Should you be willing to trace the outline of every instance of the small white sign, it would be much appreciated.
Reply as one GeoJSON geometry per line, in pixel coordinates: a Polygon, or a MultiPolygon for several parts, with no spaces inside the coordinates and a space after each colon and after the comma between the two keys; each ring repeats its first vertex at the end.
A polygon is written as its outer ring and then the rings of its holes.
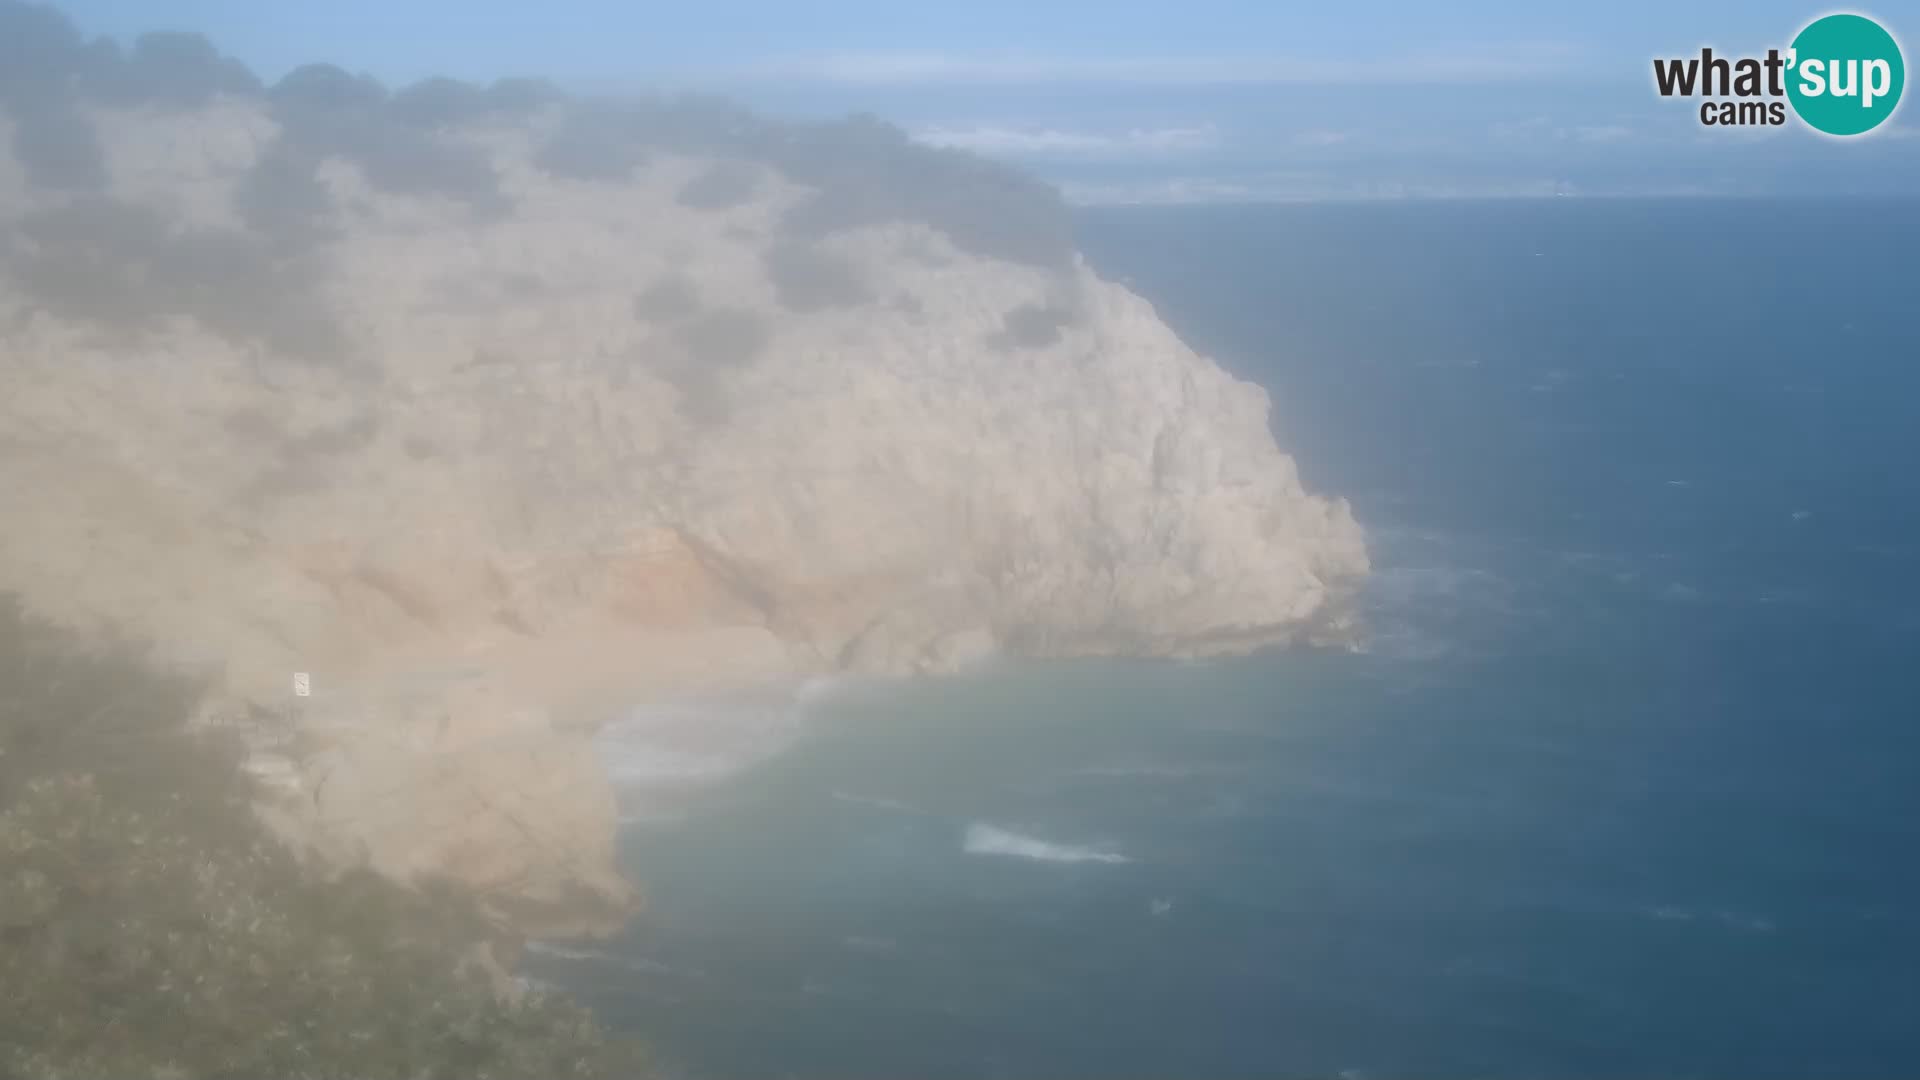
{"type": "Polygon", "coordinates": [[[295,672],[292,677],[293,694],[297,697],[304,698],[309,697],[311,692],[309,672],[295,672]]]}

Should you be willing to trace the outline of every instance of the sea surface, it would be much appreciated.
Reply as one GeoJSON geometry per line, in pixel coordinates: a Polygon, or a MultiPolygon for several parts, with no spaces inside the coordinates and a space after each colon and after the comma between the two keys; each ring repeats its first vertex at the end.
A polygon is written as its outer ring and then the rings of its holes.
{"type": "MultiPolygon", "coordinates": [[[[540,947],[530,972],[579,992],[610,1022],[640,1032],[679,1072],[698,1077],[1891,1077],[1920,1075],[1920,244],[1920,202],[1548,200],[1109,210],[1082,217],[1082,247],[1105,274],[1130,281],[1190,343],[1273,392],[1273,429],[1316,489],[1348,496],[1369,535],[1378,570],[1367,593],[1368,651],[1270,653],[1227,662],[1004,665],[943,682],[814,686],[786,700],[710,704],[800,726],[785,746],[662,813],[636,796],[623,849],[653,908],[624,938],[592,947],[540,947]]],[[[614,729],[607,753],[631,781],[725,764],[664,758],[614,729]]]]}

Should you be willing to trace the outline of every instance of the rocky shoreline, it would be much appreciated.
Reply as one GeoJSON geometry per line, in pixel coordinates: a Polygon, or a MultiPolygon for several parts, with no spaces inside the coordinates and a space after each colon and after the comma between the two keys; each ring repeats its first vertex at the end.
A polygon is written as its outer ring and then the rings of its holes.
{"type": "Polygon", "coordinates": [[[14,100],[0,118],[0,405],[0,587],[57,624],[154,642],[155,659],[212,687],[202,720],[244,733],[269,824],[301,850],[408,882],[449,879],[471,889],[502,927],[540,938],[609,932],[640,905],[614,865],[615,801],[590,733],[619,711],[662,697],[833,673],[939,673],[990,655],[1191,655],[1352,638],[1351,596],[1369,568],[1362,535],[1344,502],[1308,493],[1268,427],[1268,396],[1185,347],[1143,299],[1099,277],[1037,226],[1049,196],[869,124],[721,137],[742,123],[682,105],[620,108],[495,91],[421,122],[422,96],[305,69],[271,90],[215,84],[189,100],[99,100],[76,75],[57,119],[98,146],[98,176],[53,175],[34,149],[45,116],[14,100]],[[291,673],[309,673],[313,697],[293,699],[291,673]]]}

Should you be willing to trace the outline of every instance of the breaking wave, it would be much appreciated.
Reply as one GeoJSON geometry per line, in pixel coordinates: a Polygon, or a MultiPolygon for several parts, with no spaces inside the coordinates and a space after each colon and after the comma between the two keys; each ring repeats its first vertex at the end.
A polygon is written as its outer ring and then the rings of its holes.
{"type": "Polygon", "coordinates": [[[869,677],[839,673],[812,676],[802,680],[793,693],[794,700],[802,709],[817,705],[845,695],[875,680],[869,677]]]}
{"type": "Polygon", "coordinates": [[[624,795],[639,797],[639,806],[629,808],[628,820],[656,820],[679,796],[722,782],[785,751],[800,739],[809,719],[819,706],[870,681],[857,676],[831,675],[726,694],[656,702],[633,708],[598,734],[597,743],[610,775],[624,795]]]}
{"type": "Polygon", "coordinates": [[[804,717],[793,692],[749,694],[659,703],[631,710],[624,718],[600,731],[597,740],[611,775],[621,788],[635,789],[706,785],[729,777],[784,750],[798,739],[804,717]]]}
{"type": "Polygon", "coordinates": [[[616,790],[622,827],[661,827],[683,823],[690,805],[702,794],[785,751],[801,738],[807,720],[803,687],[789,685],[736,694],[658,702],[629,710],[625,716],[602,729],[596,737],[597,749],[616,790]]]}
{"type": "Polygon", "coordinates": [[[973,823],[966,829],[962,848],[967,854],[1015,857],[1039,861],[1065,863],[1095,862],[1113,864],[1126,863],[1133,860],[1121,854],[1092,847],[1062,844],[980,823],[973,823]]]}
{"type": "Polygon", "coordinates": [[[524,947],[529,954],[551,959],[583,964],[600,964],[642,973],[663,974],[677,973],[677,969],[663,963],[640,956],[624,955],[616,951],[573,947],[549,942],[531,941],[524,947]]]}

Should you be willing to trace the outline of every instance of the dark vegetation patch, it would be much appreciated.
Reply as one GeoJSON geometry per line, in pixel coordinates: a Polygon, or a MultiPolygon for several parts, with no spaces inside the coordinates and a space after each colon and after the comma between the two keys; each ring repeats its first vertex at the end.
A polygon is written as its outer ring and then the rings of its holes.
{"type": "MultiPolygon", "coordinates": [[[[903,130],[866,115],[827,123],[786,123],[758,117],[727,100],[683,95],[580,106],[595,114],[594,135],[606,154],[642,152],[647,149],[757,163],[818,191],[787,214],[785,228],[802,239],[867,225],[921,221],[945,232],[959,248],[977,255],[1048,267],[1066,266],[1072,252],[1071,223],[1062,200],[1051,187],[1012,168],[954,150],[932,148],[913,142],[903,130]]],[[[587,147],[575,147],[565,160],[573,171],[561,171],[543,159],[541,164],[560,175],[577,175],[574,157],[592,159],[587,147]]],[[[729,185],[714,184],[724,194],[729,185]]]]}
{"type": "Polygon", "coordinates": [[[621,109],[603,106],[577,108],[570,111],[534,154],[534,164],[553,175],[566,179],[589,182],[622,183],[630,181],[633,170],[647,162],[648,154],[637,132],[623,120],[621,109]]]}
{"type": "Polygon", "coordinates": [[[802,233],[824,233],[857,226],[921,221],[945,232],[957,247],[976,255],[1041,266],[1064,266],[1072,253],[1071,226],[1062,202],[1053,188],[1018,171],[963,152],[928,147],[912,142],[902,130],[871,117],[856,117],[839,123],[800,130],[783,144],[776,165],[792,179],[820,190],[788,213],[788,227],[802,233]]]}
{"type": "Polygon", "coordinates": [[[236,505],[255,510],[273,501],[327,489],[337,483],[339,458],[368,447],[380,433],[381,425],[376,413],[364,411],[345,421],[294,435],[285,425],[253,410],[241,410],[224,417],[223,426],[229,435],[246,442],[264,465],[251,481],[236,493],[236,505]]]}
{"type": "Polygon", "coordinates": [[[1016,170],[960,151],[928,147],[912,141],[903,130],[867,115],[823,123],[786,123],[757,116],[730,102],[709,97],[685,96],[644,99],[597,107],[602,140],[611,146],[629,146],[761,164],[818,191],[788,212],[786,230],[804,238],[862,226],[921,221],[946,233],[958,248],[977,255],[1048,267],[1066,266],[1073,250],[1070,219],[1056,190],[1016,170]]]}
{"type": "Polygon", "coordinates": [[[988,339],[990,344],[999,349],[1031,348],[1044,348],[1060,342],[1063,328],[1072,325],[1074,320],[1072,312],[1061,306],[1028,303],[1010,310],[1003,317],[1002,328],[988,339]]]}
{"type": "Polygon", "coordinates": [[[397,109],[386,88],[368,76],[354,76],[331,64],[309,64],[291,72],[267,92],[271,111],[282,128],[282,138],[300,152],[317,157],[338,156],[358,164],[370,185],[388,193],[408,195],[442,195],[497,209],[502,199],[494,168],[480,149],[453,142],[419,122],[436,104],[446,104],[432,89],[397,109]]]}
{"type": "Polygon", "coordinates": [[[86,39],[64,16],[45,4],[0,0],[0,107],[13,119],[13,150],[38,188],[97,197],[111,180],[87,106],[192,107],[225,96],[263,101],[282,133],[239,184],[235,200],[246,230],[152,231],[141,225],[126,236],[65,251],[28,244],[30,265],[2,267],[39,300],[65,313],[87,310],[112,329],[150,325],[165,314],[190,314],[213,328],[317,358],[346,336],[326,318],[310,287],[340,213],[316,173],[329,156],[352,161],[375,189],[390,193],[451,198],[489,216],[511,209],[489,158],[450,134],[465,125],[559,111],[557,126],[534,154],[539,168],[571,179],[622,182],[655,151],[719,159],[678,194],[687,207],[718,210],[754,199],[766,169],[815,191],[786,212],[769,269],[787,304],[803,311],[866,301],[865,288],[849,270],[807,253],[814,241],[840,230],[896,222],[925,222],[970,253],[1049,267],[1065,266],[1071,254],[1070,219],[1053,189],[1010,168],[959,152],[916,145],[902,130],[867,116],[826,123],[777,123],[713,96],[667,96],[601,101],[571,99],[543,80],[509,79],[482,86],[434,77],[392,92],[376,80],[323,63],[299,67],[269,87],[198,34],[158,32],[138,36],[128,48],[106,38],[86,39]]]}
{"type": "Polygon", "coordinates": [[[25,294],[50,312],[128,335],[151,331],[176,315],[191,317],[222,337],[259,343],[308,360],[336,360],[344,354],[340,331],[319,298],[312,261],[283,254],[259,234],[226,228],[173,229],[149,208],[98,198],[87,198],[26,216],[18,225],[20,241],[7,269],[25,294]]]}
{"type": "Polygon", "coordinates": [[[757,359],[771,338],[764,318],[752,312],[740,309],[724,308],[706,312],[684,324],[679,331],[679,339],[692,362],[701,368],[712,369],[743,367],[757,359]]]}
{"type": "Polygon", "coordinates": [[[701,306],[700,294],[693,282],[682,274],[666,274],[634,296],[633,309],[636,318],[658,323],[689,317],[697,313],[701,306]]]}
{"type": "Polygon", "coordinates": [[[494,116],[519,116],[529,114],[544,108],[564,103],[568,96],[555,83],[543,78],[508,77],[495,80],[483,91],[494,116]]]}
{"type": "Polygon", "coordinates": [[[451,128],[485,119],[493,112],[493,105],[484,89],[476,85],[445,77],[432,77],[409,85],[394,93],[389,107],[396,120],[413,127],[427,129],[451,128]]]}
{"type": "Polygon", "coordinates": [[[0,1039],[0,1076],[84,1080],[132,1077],[492,1078],[636,1076],[645,1068],[634,1046],[609,1041],[571,1002],[536,991],[517,1004],[504,1002],[468,956],[493,934],[473,904],[446,887],[406,890],[364,871],[329,877],[301,864],[261,827],[249,808],[254,793],[235,739],[185,729],[198,688],[148,668],[132,649],[89,647],[22,616],[11,598],[0,598],[0,1039]]]}
{"type": "Polygon", "coordinates": [[[707,311],[683,323],[676,334],[684,352],[683,361],[669,365],[663,374],[680,394],[679,411],[691,422],[706,425],[720,424],[731,416],[733,404],[727,387],[733,371],[748,366],[760,357],[771,337],[766,321],[756,313],[739,309],[726,308],[707,311]]]}
{"type": "Polygon", "coordinates": [[[944,253],[935,249],[928,237],[923,234],[916,234],[908,237],[899,245],[898,254],[902,258],[923,266],[942,268],[952,264],[952,259],[944,253]]]}
{"type": "Polygon", "coordinates": [[[263,89],[260,80],[238,60],[224,56],[205,36],[197,33],[158,31],[138,35],[130,51],[123,53],[112,39],[99,39],[89,45],[81,71],[81,90],[90,98],[109,105],[153,105],[165,108],[192,108],[201,106],[220,96],[251,96],[263,89]]]}
{"type": "Polygon", "coordinates": [[[378,433],[380,425],[377,416],[371,412],[360,412],[351,419],[330,427],[317,428],[292,440],[288,448],[291,453],[301,456],[334,456],[362,449],[370,443],[378,433]]]}
{"type": "Polygon", "coordinates": [[[292,118],[297,121],[303,114],[324,117],[378,113],[385,105],[389,96],[385,87],[369,75],[354,76],[336,65],[325,63],[311,63],[295,68],[270,88],[266,94],[277,119],[292,118]]]}
{"type": "Polygon", "coordinates": [[[738,161],[719,161],[709,166],[689,180],[678,193],[676,202],[685,207],[703,210],[721,210],[734,208],[752,201],[759,187],[760,175],[757,167],[738,161]]]}
{"type": "Polygon", "coordinates": [[[296,249],[312,247],[335,232],[333,198],[318,176],[321,158],[311,151],[279,139],[270,145],[235,189],[235,206],[242,220],[254,231],[282,245],[296,249]]]}
{"type": "Polygon", "coordinates": [[[810,243],[784,241],[770,248],[763,257],[765,270],[784,306],[799,313],[859,305],[871,300],[872,295],[853,265],[845,259],[810,243]]]}
{"type": "Polygon", "coordinates": [[[505,303],[520,303],[550,295],[551,287],[546,278],[530,270],[482,270],[443,274],[430,284],[417,310],[465,313],[477,308],[493,308],[505,303]]]}
{"type": "Polygon", "coordinates": [[[90,193],[103,189],[109,180],[105,157],[94,123],[68,100],[31,103],[15,110],[12,150],[30,182],[39,187],[90,193]]]}
{"type": "Polygon", "coordinates": [[[232,438],[250,444],[249,450],[269,448],[279,441],[283,434],[283,425],[259,409],[244,407],[223,415],[220,426],[232,438]]]}
{"type": "Polygon", "coordinates": [[[12,107],[35,101],[68,96],[74,76],[86,67],[90,51],[82,35],[66,17],[48,5],[0,0],[0,103],[12,107]]]}

